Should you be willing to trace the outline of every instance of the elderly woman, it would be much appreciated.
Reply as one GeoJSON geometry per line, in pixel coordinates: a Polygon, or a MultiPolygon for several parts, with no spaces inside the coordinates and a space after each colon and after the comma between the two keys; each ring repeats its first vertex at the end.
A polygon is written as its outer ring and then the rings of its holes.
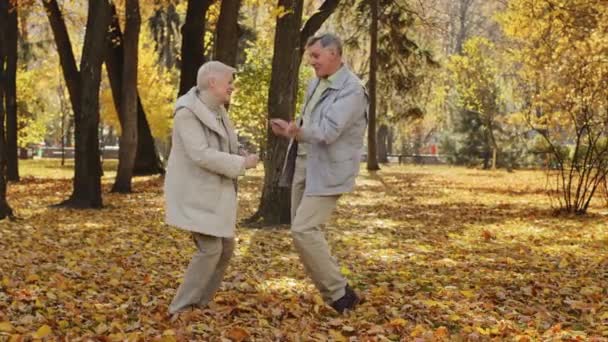
{"type": "Polygon", "coordinates": [[[234,249],[234,232],[236,223],[237,201],[236,179],[245,173],[245,169],[254,168],[259,160],[255,155],[242,156],[238,154],[238,144],[234,128],[227,115],[225,107],[229,102],[233,89],[233,76],[235,69],[217,61],[210,61],[201,66],[197,75],[197,85],[178,99],[175,107],[172,140],[172,150],[169,158],[165,185],[166,207],[166,223],[191,232],[197,251],[193,256],[187,269],[182,283],[169,307],[169,314],[175,314],[187,309],[205,306],[211,299],[219,287],[234,249]]]}

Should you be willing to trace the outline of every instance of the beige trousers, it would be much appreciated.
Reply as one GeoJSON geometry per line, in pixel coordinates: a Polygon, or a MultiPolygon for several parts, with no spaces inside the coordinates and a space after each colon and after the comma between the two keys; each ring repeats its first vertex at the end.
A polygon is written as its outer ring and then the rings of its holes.
{"type": "Polygon", "coordinates": [[[342,297],[347,281],[341,273],[339,265],[331,253],[323,232],[321,228],[329,219],[335,208],[340,196],[304,196],[306,169],[306,157],[298,156],[296,162],[291,195],[291,215],[292,219],[291,232],[295,246],[306,271],[326,302],[330,303],[342,297]]]}
{"type": "Polygon", "coordinates": [[[186,271],[183,282],[179,287],[175,296],[169,307],[169,313],[172,314],[185,310],[192,307],[204,307],[211,299],[220,286],[224,274],[233,253],[235,243],[233,238],[224,238],[196,233],[192,233],[192,237],[197,248],[196,252],[193,256],[186,271]]]}

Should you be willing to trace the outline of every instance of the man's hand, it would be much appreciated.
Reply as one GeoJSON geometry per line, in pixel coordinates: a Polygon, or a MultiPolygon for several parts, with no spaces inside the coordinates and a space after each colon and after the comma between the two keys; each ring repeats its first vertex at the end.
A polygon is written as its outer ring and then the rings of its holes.
{"type": "Polygon", "coordinates": [[[290,122],[286,130],[287,135],[289,138],[293,138],[297,136],[299,134],[300,130],[300,129],[296,124],[294,121],[290,122]]]}
{"type": "Polygon", "coordinates": [[[254,167],[256,167],[259,160],[259,158],[257,155],[253,154],[248,154],[250,155],[245,156],[245,160],[244,164],[246,169],[256,168],[254,167]]]}
{"type": "Polygon", "coordinates": [[[290,125],[290,123],[282,119],[275,118],[270,120],[271,129],[275,135],[282,136],[287,138],[291,138],[290,137],[287,130],[290,125]]]}

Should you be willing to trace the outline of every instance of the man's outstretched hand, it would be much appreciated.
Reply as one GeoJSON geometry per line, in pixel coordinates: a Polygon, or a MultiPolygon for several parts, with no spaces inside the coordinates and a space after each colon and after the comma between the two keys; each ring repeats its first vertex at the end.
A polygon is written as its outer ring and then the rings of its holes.
{"type": "Polygon", "coordinates": [[[293,138],[299,133],[299,129],[295,123],[296,122],[288,122],[282,119],[275,118],[270,120],[271,128],[275,135],[282,136],[288,138],[293,138]]]}

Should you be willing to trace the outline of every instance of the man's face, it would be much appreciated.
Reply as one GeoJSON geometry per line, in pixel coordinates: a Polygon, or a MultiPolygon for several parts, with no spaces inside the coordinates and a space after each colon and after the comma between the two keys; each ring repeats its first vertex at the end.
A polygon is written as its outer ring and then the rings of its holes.
{"type": "Polygon", "coordinates": [[[232,73],[219,73],[210,78],[210,88],[211,92],[215,95],[220,102],[225,105],[230,103],[231,95],[234,90],[234,86],[233,83],[234,79],[232,73]]]}
{"type": "Polygon", "coordinates": [[[316,76],[322,78],[328,77],[337,71],[341,64],[341,58],[337,52],[335,47],[331,46],[323,47],[319,41],[318,41],[307,48],[309,60],[309,64],[314,68],[316,76]]]}

